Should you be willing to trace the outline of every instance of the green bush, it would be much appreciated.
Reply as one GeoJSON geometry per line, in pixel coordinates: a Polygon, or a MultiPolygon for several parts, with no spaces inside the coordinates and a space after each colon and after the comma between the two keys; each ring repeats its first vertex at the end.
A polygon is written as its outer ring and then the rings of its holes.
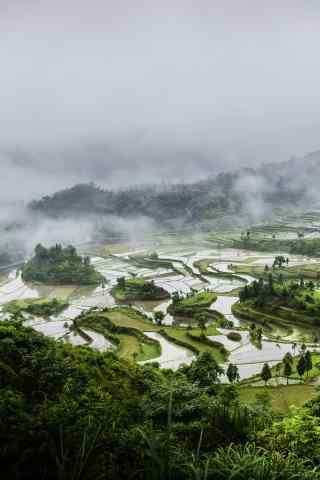
{"type": "Polygon", "coordinates": [[[232,331],[227,334],[227,338],[230,340],[237,342],[240,342],[242,338],[240,333],[238,332],[232,331]]]}

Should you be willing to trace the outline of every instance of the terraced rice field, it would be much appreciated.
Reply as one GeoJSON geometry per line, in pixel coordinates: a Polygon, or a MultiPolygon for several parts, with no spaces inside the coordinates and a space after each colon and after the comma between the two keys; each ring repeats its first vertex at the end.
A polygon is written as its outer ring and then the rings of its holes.
{"type": "MultiPolygon", "coordinates": [[[[97,270],[105,276],[107,283],[96,288],[50,287],[25,284],[17,273],[13,271],[5,282],[0,285],[0,307],[13,299],[34,298],[51,298],[58,297],[68,300],[69,306],[59,315],[48,319],[30,318],[26,319],[26,324],[47,335],[77,345],[88,345],[101,351],[105,351],[116,347],[101,332],[85,329],[86,338],[72,331],[73,320],[83,312],[87,312],[94,308],[99,311],[108,308],[110,318],[115,325],[135,329],[151,338],[157,339],[161,348],[161,354],[156,356],[156,351],[143,344],[144,353],[138,338],[123,334],[118,349],[120,355],[129,358],[149,357],[149,361],[156,361],[164,368],[177,368],[183,364],[189,364],[195,357],[195,351],[201,352],[209,349],[221,362],[226,363],[217,347],[207,345],[187,335],[189,329],[181,327],[181,321],[166,311],[173,300],[162,302],[133,302],[130,307],[141,313],[142,321],[126,313],[125,309],[119,310],[110,292],[119,277],[131,278],[138,277],[153,280],[155,284],[173,294],[179,291],[182,296],[207,289],[217,294],[217,300],[210,306],[209,311],[217,311],[226,319],[233,322],[234,328],[240,328],[242,338],[238,345],[229,340],[227,336],[230,330],[213,326],[207,330],[206,335],[210,339],[223,345],[229,353],[228,361],[237,364],[242,378],[246,378],[261,371],[264,361],[273,365],[283,358],[285,353],[292,350],[292,343],[278,343],[264,338],[260,349],[251,343],[248,332],[242,327],[242,322],[232,314],[232,306],[238,299],[237,293],[240,287],[254,280],[249,273],[252,266],[272,265],[275,255],[228,248],[210,248],[195,244],[187,246],[171,243],[167,246],[156,248],[157,258],[150,261],[150,247],[126,249],[117,253],[102,247],[98,250],[105,256],[91,255],[91,261],[97,270]],[[161,327],[154,322],[155,311],[163,311],[164,319],[161,327]],[[199,267],[199,261],[206,265],[206,271],[199,267]],[[162,336],[160,328],[168,333],[169,337],[162,336]],[[244,272],[235,274],[233,266],[244,272]]],[[[295,256],[290,259],[290,265],[297,267],[312,264],[320,269],[320,260],[295,256]]],[[[195,319],[191,332],[200,336],[200,331],[196,332],[197,324],[195,319]]],[[[152,252],[156,251],[152,245],[152,252]]]]}

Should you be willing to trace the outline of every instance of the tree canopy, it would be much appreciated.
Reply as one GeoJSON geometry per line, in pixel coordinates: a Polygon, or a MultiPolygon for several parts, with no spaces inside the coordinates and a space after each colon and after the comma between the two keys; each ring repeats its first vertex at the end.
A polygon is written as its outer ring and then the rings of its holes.
{"type": "Polygon", "coordinates": [[[64,248],[59,244],[46,249],[43,245],[39,244],[35,247],[35,253],[34,257],[24,264],[22,271],[22,278],[26,281],[33,281],[48,284],[56,284],[61,285],[65,284],[88,285],[95,285],[101,283],[104,278],[90,263],[89,257],[83,257],[78,254],[76,248],[71,245],[64,248]]]}

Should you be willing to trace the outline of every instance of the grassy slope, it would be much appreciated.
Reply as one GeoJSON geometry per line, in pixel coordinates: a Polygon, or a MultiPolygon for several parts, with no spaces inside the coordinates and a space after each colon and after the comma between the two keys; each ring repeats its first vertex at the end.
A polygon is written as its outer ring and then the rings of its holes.
{"type": "Polygon", "coordinates": [[[274,275],[278,275],[282,274],[284,279],[298,279],[302,276],[306,279],[310,279],[315,280],[319,279],[320,273],[320,263],[312,264],[306,264],[299,266],[290,266],[283,268],[270,269],[266,274],[263,265],[252,265],[248,261],[246,265],[239,265],[233,264],[233,271],[239,274],[247,274],[258,278],[262,277],[267,278],[269,272],[272,272],[274,275]]]}
{"type": "Polygon", "coordinates": [[[292,405],[299,407],[303,405],[306,401],[310,400],[315,392],[315,388],[311,385],[304,384],[302,385],[293,385],[274,387],[239,387],[240,400],[249,404],[255,402],[257,394],[260,394],[266,392],[270,395],[272,406],[275,410],[287,412],[292,405]]]}
{"type": "Polygon", "coordinates": [[[163,289],[154,285],[152,293],[144,288],[151,283],[143,279],[139,278],[134,278],[132,279],[127,279],[125,282],[125,287],[121,287],[118,285],[113,288],[111,292],[114,297],[117,301],[156,300],[164,300],[170,297],[168,293],[163,289]]]}
{"type": "MultiPolygon", "coordinates": [[[[142,332],[153,331],[158,332],[161,328],[170,336],[179,340],[182,340],[185,344],[196,348],[199,352],[210,351],[218,362],[223,362],[225,359],[218,348],[204,344],[187,336],[187,330],[186,328],[158,326],[150,321],[146,320],[144,316],[131,308],[118,308],[107,311],[104,315],[112,321],[115,325],[135,328],[142,332]]],[[[128,351],[128,355],[132,355],[131,351],[133,342],[130,337],[130,339],[123,338],[122,345],[120,343],[120,353],[128,351]]],[[[213,324],[207,327],[206,335],[216,335],[219,333],[213,324]]],[[[194,328],[190,332],[195,335],[200,335],[201,332],[199,328],[194,328]]]]}
{"type": "Polygon", "coordinates": [[[189,297],[183,299],[178,302],[179,306],[183,307],[184,308],[195,308],[208,307],[217,299],[217,295],[215,293],[211,292],[201,292],[196,294],[189,297]]]}
{"type": "Polygon", "coordinates": [[[105,336],[111,341],[114,339],[119,342],[117,350],[120,357],[125,359],[131,361],[135,358],[139,361],[147,360],[155,358],[159,356],[161,352],[160,345],[156,342],[152,342],[148,339],[138,338],[135,336],[125,332],[121,333],[110,331],[108,327],[107,320],[110,319],[114,325],[133,328],[142,332],[148,331],[149,325],[138,312],[132,311],[126,314],[119,309],[121,312],[103,313],[99,313],[99,316],[92,315],[86,316],[77,320],[77,324],[81,327],[85,327],[98,332],[105,336]],[[107,319],[105,324],[103,318],[107,319]]]}
{"type": "Polygon", "coordinates": [[[119,357],[129,361],[131,361],[136,357],[137,361],[141,361],[153,359],[159,357],[161,353],[161,349],[152,344],[143,343],[136,338],[130,335],[120,334],[117,335],[120,341],[120,344],[118,350],[119,357]]]}
{"type": "Polygon", "coordinates": [[[184,298],[173,303],[169,306],[168,311],[173,315],[187,315],[200,313],[204,309],[208,308],[217,299],[217,295],[212,292],[201,292],[193,295],[189,297],[184,298]]]}
{"type": "Polygon", "coordinates": [[[146,320],[144,316],[138,312],[132,309],[128,308],[123,308],[119,307],[108,311],[101,314],[107,316],[115,325],[135,328],[143,332],[150,331],[157,331],[161,328],[158,325],[154,324],[150,321],[146,320]]]}
{"type": "Polygon", "coordinates": [[[230,273],[226,272],[215,271],[209,270],[208,269],[213,262],[214,264],[214,259],[212,258],[208,258],[206,259],[202,259],[198,261],[194,262],[194,266],[199,269],[202,275],[205,275],[213,277],[231,279],[241,281],[241,278],[240,278],[235,275],[230,271],[230,273]]]}
{"type": "Polygon", "coordinates": [[[267,333],[271,331],[275,325],[287,330],[287,334],[288,336],[295,326],[302,327],[320,326],[316,323],[319,317],[307,315],[304,311],[298,311],[288,308],[273,308],[273,306],[265,307],[258,309],[253,306],[249,301],[241,304],[239,303],[232,305],[232,311],[237,317],[250,322],[256,322],[264,324],[267,333]]]}
{"type": "Polygon", "coordinates": [[[14,300],[8,303],[4,306],[4,310],[12,314],[17,314],[21,312],[27,312],[36,315],[46,316],[50,315],[54,315],[59,313],[69,306],[66,301],[59,299],[53,299],[41,298],[39,299],[28,299],[14,300]],[[48,307],[48,311],[46,313],[46,307],[48,307]],[[53,304],[53,300],[57,301],[53,304]],[[38,312],[36,311],[38,306],[38,312]]]}

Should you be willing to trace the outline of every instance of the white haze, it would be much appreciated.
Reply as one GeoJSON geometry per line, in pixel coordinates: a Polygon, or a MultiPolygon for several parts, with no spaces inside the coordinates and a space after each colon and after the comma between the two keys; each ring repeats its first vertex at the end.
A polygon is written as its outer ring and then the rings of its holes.
{"type": "MultiPolygon", "coordinates": [[[[197,180],[222,171],[280,161],[319,149],[320,105],[320,67],[317,50],[320,40],[320,3],[313,0],[223,0],[148,0],[0,0],[0,179],[0,226],[14,221],[25,226],[28,251],[37,242],[72,241],[80,236],[92,237],[97,220],[76,222],[54,221],[39,222],[29,218],[24,207],[29,201],[79,182],[93,181],[108,189],[139,184],[197,180]]],[[[249,173],[239,181],[238,188],[246,200],[248,213],[254,219],[266,213],[262,197],[273,188],[261,178],[249,173]]],[[[141,219],[128,223],[113,217],[106,220],[117,230],[129,232],[131,238],[155,227],[149,219],[141,219]]],[[[298,169],[296,183],[305,184],[312,203],[318,196],[317,181],[310,185],[298,169]]],[[[0,243],[13,242],[13,234],[8,232],[0,237],[0,243]]]]}
{"type": "Polygon", "coordinates": [[[6,166],[0,169],[2,181],[2,196],[30,199],[80,181],[98,180],[104,187],[139,183],[198,179],[220,170],[286,159],[293,154],[299,155],[319,148],[320,98],[319,93],[320,67],[317,58],[317,47],[320,42],[320,3],[312,0],[274,0],[266,1],[170,0],[157,1],[123,0],[0,0],[0,57],[1,65],[0,88],[0,163],[6,166]]]}

